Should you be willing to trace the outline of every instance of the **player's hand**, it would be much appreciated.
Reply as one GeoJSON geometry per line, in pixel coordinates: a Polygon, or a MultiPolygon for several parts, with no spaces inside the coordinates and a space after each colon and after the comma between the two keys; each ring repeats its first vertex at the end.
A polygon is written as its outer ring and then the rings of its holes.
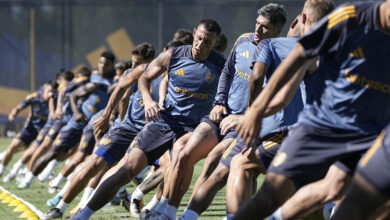
{"type": "Polygon", "coordinates": [[[11,123],[15,118],[15,114],[11,113],[8,115],[8,119],[11,123]]]}
{"type": "Polygon", "coordinates": [[[247,146],[251,146],[251,143],[257,143],[258,141],[258,137],[261,130],[262,121],[262,117],[254,111],[249,107],[248,108],[245,114],[240,120],[239,124],[237,125],[236,129],[239,135],[243,140],[247,146]]]}
{"type": "Polygon", "coordinates": [[[53,121],[56,120],[56,115],[54,114],[50,114],[49,119],[49,120],[53,121]]]}
{"type": "Polygon", "coordinates": [[[226,135],[231,129],[236,127],[239,122],[241,117],[244,117],[240,115],[230,115],[226,117],[221,121],[220,126],[221,131],[221,135],[226,135]]]}
{"type": "Polygon", "coordinates": [[[154,121],[158,121],[161,116],[159,112],[162,110],[157,102],[153,101],[149,101],[151,102],[144,102],[145,106],[144,105],[145,111],[145,115],[146,123],[149,122],[154,121]]]}
{"type": "Polygon", "coordinates": [[[63,113],[61,109],[56,109],[55,114],[55,119],[59,120],[62,119],[63,115],[63,113]]]}
{"type": "Polygon", "coordinates": [[[79,112],[77,113],[75,113],[74,116],[75,121],[80,122],[88,122],[88,119],[83,113],[79,112]]]}
{"type": "Polygon", "coordinates": [[[209,118],[214,122],[218,123],[219,122],[222,120],[222,116],[227,114],[227,110],[225,106],[221,105],[215,105],[213,109],[211,110],[209,118]]]}
{"type": "Polygon", "coordinates": [[[93,123],[94,128],[95,126],[94,133],[95,137],[101,137],[107,131],[109,126],[109,122],[110,118],[103,115],[102,115],[96,119],[93,123]]]}

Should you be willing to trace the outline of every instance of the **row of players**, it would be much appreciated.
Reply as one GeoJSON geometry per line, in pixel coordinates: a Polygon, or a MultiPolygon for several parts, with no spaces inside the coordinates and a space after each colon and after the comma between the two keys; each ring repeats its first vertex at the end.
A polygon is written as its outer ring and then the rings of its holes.
{"type": "MultiPolygon", "coordinates": [[[[105,133],[92,157],[90,165],[83,166],[70,181],[64,196],[55,208],[43,217],[49,219],[62,214],[70,202],[85,186],[90,178],[101,171],[101,181],[95,181],[95,192],[72,219],[86,219],[113,198],[118,191],[148,165],[153,163],[172,147],[169,165],[165,167],[161,196],[154,211],[142,213],[142,219],[175,219],[180,202],[190,183],[194,165],[201,159],[207,156],[203,173],[196,183],[191,200],[181,219],[195,219],[207,208],[216,192],[227,182],[227,218],[246,219],[262,219],[271,214],[274,219],[290,219],[309,213],[344,194],[362,154],[373,145],[359,164],[358,171],[351,188],[335,212],[334,219],[367,217],[388,200],[389,192],[388,150],[390,137],[385,131],[379,136],[380,132],[389,122],[389,64],[383,59],[389,46],[389,25],[390,1],[346,4],[331,12],[334,6],[330,0],[307,0],[301,14],[293,23],[288,38],[271,38],[278,36],[286,20],[286,13],[281,5],[269,4],[259,9],[255,32],[241,35],[235,44],[226,62],[223,57],[212,49],[220,32],[219,24],[212,20],[203,20],[194,31],[194,41],[192,46],[173,47],[163,52],[148,65],[143,63],[130,71],[116,87],[101,116],[94,121],[96,136],[105,133]],[[118,127],[113,126],[106,134],[108,122],[128,87],[133,92],[138,81],[138,89],[122,122],[118,127]],[[267,177],[259,192],[251,198],[254,193],[256,176],[267,171],[267,177]],[[364,193],[366,200],[356,200],[356,192],[364,193]],[[143,108],[142,116],[138,117],[136,103],[143,108]],[[364,207],[355,211],[356,206],[364,207]],[[375,47],[380,42],[381,48],[375,47]]],[[[58,148],[64,142],[61,134],[49,154],[38,159],[45,163],[60,155],[58,148]]],[[[136,191],[130,199],[137,215],[141,192],[136,191]]],[[[34,165],[33,171],[37,174],[43,169],[34,165]]],[[[31,175],[27,174],[24,183],[28,183],[31,175]]],[[[79,118],[75,111],[73,118],[79,118]]]]}

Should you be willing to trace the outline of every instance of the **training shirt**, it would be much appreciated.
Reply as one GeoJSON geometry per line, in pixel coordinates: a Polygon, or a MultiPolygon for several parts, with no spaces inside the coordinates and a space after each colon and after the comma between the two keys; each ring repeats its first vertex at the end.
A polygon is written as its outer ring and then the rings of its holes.
{"type": "Polygon", "coordinates": [[[41,88],[35,92],[28,95],[26,97],[19,105],[18,107],[21,109],[27,108],[25,107],[30,106],[30,113],[25,123],[25,127],[29,124],[33,125],[37,130],[40,130],[44,125],[46,123],[49,112],[48,102],[43,100],[42,96],[43,94],[43,88],[41,88]]]}
{"type": "Polygon", "coordinates": [[[164,125],[184,127],[195,127],[200,123],[200,119],[210,112],[214,101],[217,90],[218,82],[225,60],[223,56],[213,50],[205,61],[197,61],[192,58],[192,52],[191,54],[192,45],[185,45],[183,46],[172,48],[172,54],[168,70],[168,75],[169,79],[166,97],[164,101],[164,106],[166,110],[161,112],[162,117],[157,123],[164,125]]]}
{"type": "Polygon", "coordinates": [[[319,128],[333,128],[356,132],[362,134],[372,134],[379,133],[390,120],[390,64],[389,60],[390,42],[390,35],[379,29],[378,13],[381,2],[362,2],[345,4],[339,7],[329,15],[319,21],[317,25],[305,36],[299,40],[303,47],[307,57],[322,56],[318,72],[324,80],[325,87],[321,95],[315,100],[310,111],[304,111],[300,117],[299,121],[319,128]]]}

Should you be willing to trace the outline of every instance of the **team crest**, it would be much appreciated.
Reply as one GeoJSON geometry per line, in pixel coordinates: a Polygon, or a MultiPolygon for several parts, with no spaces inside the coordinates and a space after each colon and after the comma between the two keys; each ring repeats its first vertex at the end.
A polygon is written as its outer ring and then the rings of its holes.
{"type": "Polygon", "coordinates": [[[209,72],[207,73],[206,74],[206,82],[209,84],[213,83],[215,79],[215,74],[209,72]]]}
{"type": "Polygon", "coordinates": [[[278,151],[277,155],[275,157],[272,162],[272,165],[275,167],[277,167],[284,163],[287,158],[287,154],[284,152],[282,152],[278,151]]]}
{"type": "Polygon", "coordinates": [[[107,144],[111,143],[111,139],[107,138],[102,138],[100,142],[101,145],[109,145],[107,144]]]}

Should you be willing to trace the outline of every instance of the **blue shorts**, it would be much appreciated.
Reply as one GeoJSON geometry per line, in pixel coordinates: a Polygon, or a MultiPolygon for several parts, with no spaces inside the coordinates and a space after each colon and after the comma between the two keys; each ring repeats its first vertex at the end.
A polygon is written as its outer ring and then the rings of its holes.
{"type": "Polygon", "coordinates": [[[364,179],[372,185],[379,191],[390,197],[390,127],[389,125],[376,140],[372,146],[363,157],[359,163],[357,171],[364,179]]]}
{"type": "MultiPolygon", "coordinates": [[[[257,147],[262,161],[265,168],[267,168],[276,154],[284,138],[288,132],[289,128],[287,126],[276,130],[263,137],[261,144],[257,147]]],[[[225,151],[220,159],[220,163],[228,168],[230,168],[231,161],[234,156],[242,152],[246,147],[244,141],[238,136],[232,143],[225,151]]]]}
{"type": "Polygon", "coordinates": [[[54,122],[52,121],[47,121],[44,126],[39,132],[38,135],[35,140],[35,143],[38,147],[41,144],[45,137],[48,133],[50,128],[52,127],[54,122]]]}
{"type": "Polygon", "coordinates": [[[20,131],[16,137],[17,138],[21,140],[26,146],[28,146],[32,143],[31,142],[35,140],[37,136],[40,129],[40,128],[38,129],[30,123],[27,124],[27,125],[23,127],[21,131],[20,131]]]}
{"type": "Polygon", "coordinates": [[[356,158],[361,156],[362,153],[366,151],[375,139],[377,135],[363,135],[335,129],[328,129],[318,128],[302,123],[290,130],[287,136],[284,140],[277,154],[268,169],[268,172],[277,173],[289,177],[294,181],[297,188],[307,184],[324,178],[330,166],[337,161],[347,166],[350,170],[354,170],[356,158]]]}
{"type": "Polygon", "coordinates": [[[129,146],[137,134],[119,126],[114,128],[105,134],[97,144],[98,149],[94,153],[99,156],[105,160],[108,164],[110,166],[117,162],[121,160],[129,146]]]}
{"type": "Polygon", "coordinates": [[[208,116],[204,116],[201,120],[201,123],[204,122],[210,125],[216,134],[218,138],[219,142],[225,139],[232,138],[236,138],[238,136],[237,132],[233,129],[229,131],[226,135],[223,136],[219,133],[221,133],[221,130],[218,123],[213,122],[209,117],[209,115],[206,115],[208,116]]]}
{"type": "Polygon", "coordinates": [[[190,127],[172,127],[158,124],[151,122],[144,126],[144,128],[138,133],[136,137],[131,144],[128,150],[128,152],[134,147],[141,149],[146,155],[148,159],[148,164],[151,165],[167,151],[165,150],[171,149],[175,141],[188,132],[192,132],[194,128],[190,127]]]}
{"type": "Polygon", "coordinates": [[[82,130],[75,128],[67,126],[66,126],[62,128],[60,132],[57,136],[52,147],[55,151],[60,152],[66,152],[72,148],[78,146],[82,133],[82,130]]]}
{"type": "Polygon", "coordinates": [[[88,125],[83,129],[83,133],[80,141],[79,148],[78,150],[85,153],[89,155],[91,154],[94,148],[95,144],[95,139],[92,125],[88,125]]]}
{"type": "Polygon", "coordinates": [[[50,129],[47,135],[47,136],[53,140],[55,140],[60,131],[66,124],[67,123],[62,120],[56,120],[50,129]]]}

